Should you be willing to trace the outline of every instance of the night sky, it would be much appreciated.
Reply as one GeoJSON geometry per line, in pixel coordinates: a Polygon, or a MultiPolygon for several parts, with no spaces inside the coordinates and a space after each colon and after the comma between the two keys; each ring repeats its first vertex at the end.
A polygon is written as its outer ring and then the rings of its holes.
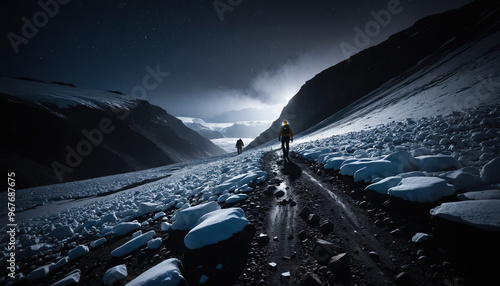
{"type": "Polygon", "coordinates": [[[253,0],[159,1],[51,0],[29,1],[7,0],[0,3],[1,44],[0,75],[70,83],[83,88],[120,91],[128,95],[148,100],[176,116],[208,117],[225,111],[253,107],[275,106],[278,112],[306,81],[321,71],[347,58],[352,50],[360,50],[383,41],[393,34],[409,27],[420,18],[462,6],[471,0],[383,0],[291,1],[253,0]],[[359,30],[365,35],[364,42],[360,38],[359,30]]]}

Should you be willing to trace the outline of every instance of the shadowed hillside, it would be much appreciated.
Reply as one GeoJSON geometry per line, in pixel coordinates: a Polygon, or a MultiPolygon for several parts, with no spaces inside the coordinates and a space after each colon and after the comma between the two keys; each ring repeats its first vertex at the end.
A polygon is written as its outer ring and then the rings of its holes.
{"type": "Polygon", "coordinates": [[[461,8],[425,18],[417,22],[410,28],[394,35],[384,42],[378,45],[365,50],[338,64],[325,70],[306,82],[283,110],[279,118],[273,122],[272,126],[253,141],[248,147],[250,148],[258,146],[276,138],[282,121],[287,120],[291,123],[294,133],[297,134],[319,123],[394,78],[405,72],[416,72],[423,69],[437,60],[447,55],[450,51],[458,49],[464,45],[471,43],[499,29],[495,22],[498,18],[498,3],[490,1],[476,1],[461,8]]]}

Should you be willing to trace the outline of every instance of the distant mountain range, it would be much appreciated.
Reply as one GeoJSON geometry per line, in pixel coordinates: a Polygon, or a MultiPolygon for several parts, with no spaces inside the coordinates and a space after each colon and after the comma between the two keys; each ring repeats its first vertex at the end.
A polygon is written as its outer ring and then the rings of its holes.
{"type": "Polygon", "coordinates": [[[201,135],[209,139],[232,138],[255,138],[270,125],[270,121],[260,120],[262,121],[235,121],[229,123],[219,122],[216,123],[212,122],[206,122],[202,119],[198,118],[183,117],[179,117],[187,127],[197,132],[201,135]]]}
{"type": "Polygon", "coordinates": [[[80,89],[68,84],[54,83],[50,84],[31,80],[0,77],[0,114],[4,139],[0,144],[2,155],[1,166],[4,171],[15,172],[19,188],[77,180],[144,169],[173,163],[194,160],[226,153],[210,141],[184,125],[180,120],[169,114],[164,110],[145,101],[127,97],[117,92],[80,89]]]}
{"type": "MultiPolygon", "coordinates": [[[[284,109],[278,119],[274,121],[270,127],[249,144],[248,148],[256,147],[276,138],[283,119],[289,121],[296,135],[328,119],[328,124],[333,124],[346,116],[347,108],[352,104],[363,104],[363,97],[370,95],[378,100],[388,93],[378,93],[381,87],[385,87],[386,91],[393,85],[410,77],[420,80],[421,86],[404,95],[409,97],[426,92],[426,87],[433,87],[436,80],[443,86],[459,84],[462,80],[460,74],[450,70],[449,74],[439,75],[435,78],[424,77],[429,70],[438,69],[438,65],[446,65],[451,59],[451,55],[456,55],[466,51],[481,40],[498,32],[500,15],[499,1],[476,0],[464,7],[424,18],[416,22],[412,27],[393,35],[389,39],[378,45],[364,50],[344,61],[323,71],[305,83],[284,109]]],[[[488,54],[499,54],[499,40],[493,38],[487,43],[481,42],[481,49],[484,53],[483,58],[477,58],[488,65],[488,54]]],[[[453,62],[453,68],[458,70],[471,60],[464,56],[461,62],[453,62]]],[[[480,69],[480,66],[471,64],[471,68],[480,69]]],[[[490,75],[484,73],[483,80],[490,75]]],[[[472,90],[471,97],[475,96],[472,90]]],[[[481,78],[474,81],[480,82],[481,78]]],[[[471,88],[467,85],[464,89],[471,88]]]]}
{"type": "Polygon", "coordinates": [[[212,117],[206,118],[202,118],[204,122],[209,123],[231,123],[245,121],[253,121],[272,120],[279,116],[280,110],[275,108],[269,107],[271,108],[247,108],[240,110],[236,110],[228,111],[218,115],[212,117]]]}

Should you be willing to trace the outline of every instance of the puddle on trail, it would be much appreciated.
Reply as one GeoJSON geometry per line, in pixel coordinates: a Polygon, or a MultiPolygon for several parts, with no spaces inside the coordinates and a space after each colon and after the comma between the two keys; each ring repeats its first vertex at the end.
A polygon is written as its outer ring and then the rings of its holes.
{"type": "Polygon", "coordinates": [[[285,192],[283,196],[276,199],[276,202],[273,202],[272,207],[271,205],[269,225],[270,230],[274,230],[275,228],[275,224],[277,223],[281,223],[282,218],[283,214],[282,214],[285,209],[284,206],[279,205],[277,202],[289,198],[289,187],[286,182],[287,181],[282,181],[278,186],[274,185],[278,188],[275,191],[275,193],[281,191],[285,192]]]}
{"type": "Polygon", "coordinates": [[[297,206],[289,203],[290,201],[294,201],[293,193],[293,189],[290,185],[288,177],[283,170],[284,167],[282,161],[278,161],[271,166],[272,172],[276,174],[275,178],[270,180],[270,184],[276,187],[275,194],[282,191],[282,195],[277,197],[273,197],[273,201],[270,208],[269,215],[268,226],[267,230],[270,237],[275,238],[282,242],[287,241],[287,243],[280,243],[279,251],[285,256],[289,256],[292,255],[294,247],[288,247],[296,242],[296,232],[297,214],[296,212],[297,206]]]}

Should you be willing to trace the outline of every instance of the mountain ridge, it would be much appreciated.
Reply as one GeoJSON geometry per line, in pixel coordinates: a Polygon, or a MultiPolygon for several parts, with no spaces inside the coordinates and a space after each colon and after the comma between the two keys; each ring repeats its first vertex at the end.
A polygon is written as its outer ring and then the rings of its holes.
{"type": "Polygon", "coordinates": [[[2,169],[18,172],[19,178],[19,187],[29,187],[91,178],[145,169],[180,162],[190,161],[226,153],[208,140],[185,126],[182,122],[159,107],[151,105],[148,101],[130,98],[119,94],[103,91],[82,90],[72,87],[15,79],[0,78],[0,95],[2,119],[4,130],[9,136],[0,146],[3,154],[2,169]]]}
{"type": "Polygon", "coordinates": [[[490,32],[490,28],[499,29],[491,15],[498,14],[498,4],[477,0],[465,6],[439,14],[426,17],[418,21],[411,27],[393,35],[380,44],[362,51],[348,59],[324,70],[305,83],[284,108],[280,116],[271,126],[246,147],[251,148],[259,146],[277,137],[282,120],[288,120],[293,128],[295,135],[310,128],[342,110],[357,100],[407,71],[420,65],[419,69],[432,64],[437,57],[444,56],[451,50],[455,50],[466,44],[474,41],[490,32]]]}

